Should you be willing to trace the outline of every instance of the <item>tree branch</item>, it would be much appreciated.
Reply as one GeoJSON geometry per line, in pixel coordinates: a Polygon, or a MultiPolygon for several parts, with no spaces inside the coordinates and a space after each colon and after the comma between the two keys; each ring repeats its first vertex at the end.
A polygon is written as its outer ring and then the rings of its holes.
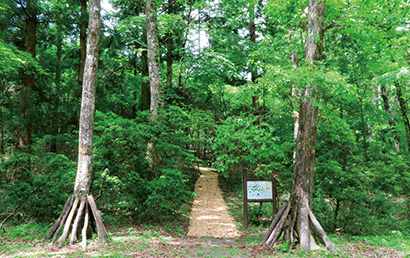
{"type": "Polygon", "coordinates": [[[330,29],[335,28],[340,28],[344,27],[341,25],[337,25],[332,23],[332,24],[327,25],[324,29],[324,33],[325,32],[330,29]]]}

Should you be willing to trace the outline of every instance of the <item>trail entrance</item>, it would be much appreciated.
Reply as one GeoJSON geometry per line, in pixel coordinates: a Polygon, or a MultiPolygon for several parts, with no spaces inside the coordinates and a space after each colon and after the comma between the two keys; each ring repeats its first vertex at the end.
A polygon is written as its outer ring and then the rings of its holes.
{"type": "Polygon", "coordinates": [[[190,217],[190,223],[188,231],[188,236],[201,237],[230,238],[234,238],[241,237],[237,230],[233,217],[229,215],[227,208],[218,185],[217,173],[213,172],[207,168],[200,168],[201,174],[200,178],[197,181],[195,187],[195,192],[198,194],[194,200],[190,217]]]}

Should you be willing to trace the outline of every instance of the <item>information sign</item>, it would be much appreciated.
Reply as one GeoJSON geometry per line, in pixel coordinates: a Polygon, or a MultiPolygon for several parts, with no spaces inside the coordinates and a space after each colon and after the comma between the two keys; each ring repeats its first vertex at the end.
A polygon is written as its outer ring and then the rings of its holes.
{"type": "Polygon", "coordinates": [[[270,181],[247,181],[247,196],[248,200],[273,200],[272,182],[270,181]]]}
{"type": "Polygon", "coordinates": [[[277,212],[276,207],[277,209],[276,198],[277,196],[274,175],[271,181],[266,181],[255,179],[247,179],[247,171],[244,167],[243,172],[243,198],[244,220],[244,224],[246,228],[248,225],[248,202],[261,202],[260,206],[264,202],[272,202],[273,214],[277,212]]]}

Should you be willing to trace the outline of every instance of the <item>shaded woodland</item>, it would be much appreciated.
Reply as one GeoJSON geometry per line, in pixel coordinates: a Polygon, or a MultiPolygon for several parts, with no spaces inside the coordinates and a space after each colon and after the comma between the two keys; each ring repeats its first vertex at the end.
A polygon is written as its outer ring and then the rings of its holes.
{"type": "MultiPolygon", "coordinates": [[[[410,95],[409,2],[405,0],[369,1],[281,1],[228,0],[214,1],[139,1],[111,0],[102,3],[99,51],[95,81],[95,109],[91,128],[92,177],[87,194],[92,194],[106,224],[113,226],[129,223],[159,223],[179,220],[192,201],[194,185],[199,173],[195,166],[207,166],[216,168],[226,192],[241,192],[242,169],[246,169],[251,177],[270,180],[274,174],[278,193],[277,203],[291,202],[288,224],[292,236],[301,209],[313,213],[326,232],[359,235],[383,234],[393,231],[410,232],[410,134],[409,103],[410,95]]],[[[80,111],[87,70],[87,41],[90,37],[91,5],[99,1],[80,1],[0,0],[0,223],[54,222],[73,193],[81,151],[80,111]]],[[[265,216],[260,208],[254,206],[250,212],[256,218],[265,216]]],[[[296,238],[302,237],[297,229],[296,238]]]]}

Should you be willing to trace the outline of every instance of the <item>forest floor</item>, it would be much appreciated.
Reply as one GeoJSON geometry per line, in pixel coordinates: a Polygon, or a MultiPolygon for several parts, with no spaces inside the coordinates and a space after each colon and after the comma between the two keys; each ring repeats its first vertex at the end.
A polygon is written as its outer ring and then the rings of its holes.
{"type": "MultiPolygon", "coordinates": [[[[270,249],[260,244],[263,237],[264,226],[252,226],[244,228],[230,216],[217,184],[216,174],[207,169],[201,169],[202,175],[197,182],[195,190],[197,194],[192,207],[191,216],[189,227],[185,222],[157,225],[134,225],[118,227],[108,225],[111,236],[109,242],[100,247],[96,238],[88,240],[87,250],[83,252],[79,243],[61,248],[42,241],[50,225],[31,223],[10,227],[5,231],[0,231],[0,257],[391,257],[393,258],[410,257],[410,235],[394,232],[390,235],[372,236],[329,235],[339,253],[338,256],[332,255],[326,249],[314,251],[307,255],[302,255],[296,250],[288,250],[287,244],[277,245],[270,249]]],[[[224,199],[231,205],[239,205],[228,198],[224,199]]]]}
{"type": "Polygon", "coordinates": [[[391,258],[410,257],[410,237],[406,236],[398,238],[385,237],[365,238],[355,238],[331,235],[331,239],[339,252],[339,256],[335,256],[325,250],[313,251],[308,255],[302,255],[295,251],[288,251],[286,246],[279,245],[269,249],[259,244],[263,236],[260,232],[254,233],[247,231],[238,239],[225,239],[209,237],[188,237],[184,232],[180,233],[178,230],[153,226],[135,226],[133,227],[123,228],[112,231],[110,241],[101,247],[96,239],[88,241],[87,251],[83,252],[79,243],[61,248],[45,242],[41,239],[29,239],[25,236],[18,238],[2,237],[0,241],[0,257],[393,257],[391,258]],[[389,247],[394,243],[395,247],[389,247]],[[400,252],[396,246],[401,248],[400,252]]]}

